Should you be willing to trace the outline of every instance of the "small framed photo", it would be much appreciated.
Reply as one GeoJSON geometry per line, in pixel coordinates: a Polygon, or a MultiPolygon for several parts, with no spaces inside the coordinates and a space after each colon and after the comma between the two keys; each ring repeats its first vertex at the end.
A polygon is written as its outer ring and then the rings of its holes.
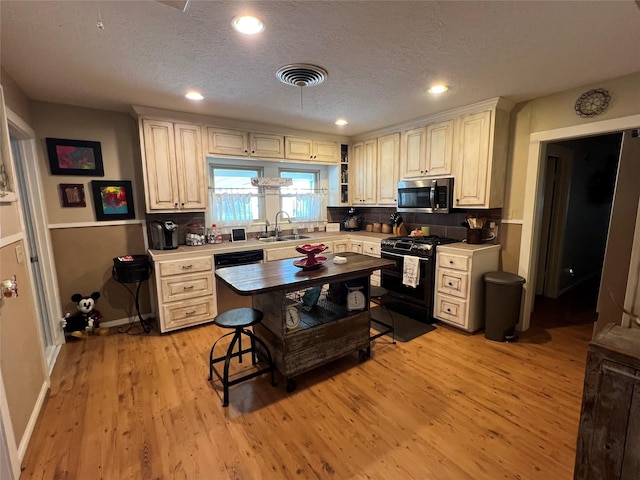
{"type": "Polygon", "coordinates": [[[131,219],[135,218],[132,187],[131,181],[91,181],[93,200],[97,221],[105,221],[131,219]]]}
{"type": "Polygon", "coordinates": [[[61,184],[59,185],[62,202],[62,207],[86,207],[84,188],[84,184],[61,184]]]}
{"type": "Polygon", "coordinates": [[[46,138],[46,142],[51,172],[52,175],[70,175],[93,176],[103,177],[104,174],[100,142],[51,138],[46,138]]]}

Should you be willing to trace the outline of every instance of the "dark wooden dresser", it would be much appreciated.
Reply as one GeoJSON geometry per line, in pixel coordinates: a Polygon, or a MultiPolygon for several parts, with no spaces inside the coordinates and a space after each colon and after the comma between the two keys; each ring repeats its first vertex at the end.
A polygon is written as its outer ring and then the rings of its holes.
{"type": "Polygon", "coordinates": [[[614,324],[605,328],[589,345],[578,439],[574,480],[640,480],[640,328],[627,329],[614,324]]]}

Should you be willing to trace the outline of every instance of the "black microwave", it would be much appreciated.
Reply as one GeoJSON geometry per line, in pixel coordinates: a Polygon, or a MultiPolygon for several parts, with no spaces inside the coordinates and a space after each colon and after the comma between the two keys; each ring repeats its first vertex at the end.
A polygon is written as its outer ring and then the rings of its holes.
{"type": "Polygon", "coordinates": [[[434,213],[449,213],[449,209],[452,208],[453,190],[453,178],[449,177],[448,178],[428,179],[412,180],[398,182],[397,193],[397,212],[403,212],[434,213]]]}

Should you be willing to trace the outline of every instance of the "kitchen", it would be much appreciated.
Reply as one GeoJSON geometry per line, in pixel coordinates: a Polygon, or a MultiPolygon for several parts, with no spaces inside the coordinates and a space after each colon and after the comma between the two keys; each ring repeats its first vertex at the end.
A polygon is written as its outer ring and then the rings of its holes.
{"type": "MultiPolygon", "coordinates": [[[[603,87],[619,95],[619,100],[601,117],[602,121],[637,115],[637,76],[622,76],[618,78],[567,90],[561,93],[531,101],[519,106],[513,118],[515,135],[512,145],[511,171],[507,177],[507,197],[509,201],[499,218],[503,268],[517,272],[520,252],[523,210],[522,196],[525,189],[525,177],[530,133],[563,128],[583,122],[571,110],[576,99],[589,88],[603,87]],[[561,112],[554,105],[564,105],[568,109],[561,112]]],[[[43,174],[43,192],[50,207],[48,214],[52,241],[55,251],[62,303],[77,290],[77,282],[70,277],[86,279],[89,285],[95,277],[83,271],[82,265],[92,264],[107,272],[112,258],[125,252],[145,251],[144,229],[138,222],[106,227],[95,223],[90,208],[77,210],[58,208],[57,179],[43,174]],[[95,247],[91,258],[79,258],[78,254],[86,244],[95,247]],[[104,251],[104,257],[96,258],[96,251],[104,251]]],[[[79,138],[93,138],[102,141],[104,155],[117,160],[108,174],[112,178],[135,178],[136,207],[144,206],[139,140],[135,123],[128,114],[60,105],[36,101],[28,108],[23,108],[28,102],[15,93],[7,103],[14,111],[19,112],[38,133],[36,137],[79,138]]],[[[108,275],[98,280],[107,282],[103,303],[98,304],[104,314],[112,318],[122,318],[130,303],[117,284],[110,284],[108,275]]],[[[390,207],[374,206],[360,209],[366,223],[386,221],[390,207]]],[[[3,71],[3,88],[19,93],[19,87],[11,90],[12,82],[3,71]]],[[[246,124],[246,130],[265,130],[265,125],[246,124]]],[[[42,171],[46,172],[46,153],[40,157],[42,171]]],[[[143,305],[151,305],[147,292],[143,292],[143,305]]],[[[226,126],[238,128],[238,123],[231,122],[226,126]]],[[[340,210],[336,219],[345,218],[340,210]]],[[[419,226],[423,221],[417,220],[412,224],[419,226]]],[[[459,222],[444,227],[458,227],[459,222]]],[[[303,136],[309,132],[293,132],[303,136]]],[[[20,299],[26,298],[21,290],[20,299]]],[[[306,101],[310,94],[305,91],[306,101]]]]}

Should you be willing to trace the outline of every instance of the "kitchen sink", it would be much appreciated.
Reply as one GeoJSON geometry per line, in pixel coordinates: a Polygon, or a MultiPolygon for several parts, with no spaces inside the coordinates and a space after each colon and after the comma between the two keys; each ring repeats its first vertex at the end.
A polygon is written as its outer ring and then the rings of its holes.
{"type": "Polygon", "coordinates": [[[283,236],[275,237],[275,236],[263,238],[259,238],[258,240],[262,242],[269,243],[279,241],[289,241],[307,239],[312,237],[310,237],[302,235],[289,235],[287,236],[283,236]]]}

